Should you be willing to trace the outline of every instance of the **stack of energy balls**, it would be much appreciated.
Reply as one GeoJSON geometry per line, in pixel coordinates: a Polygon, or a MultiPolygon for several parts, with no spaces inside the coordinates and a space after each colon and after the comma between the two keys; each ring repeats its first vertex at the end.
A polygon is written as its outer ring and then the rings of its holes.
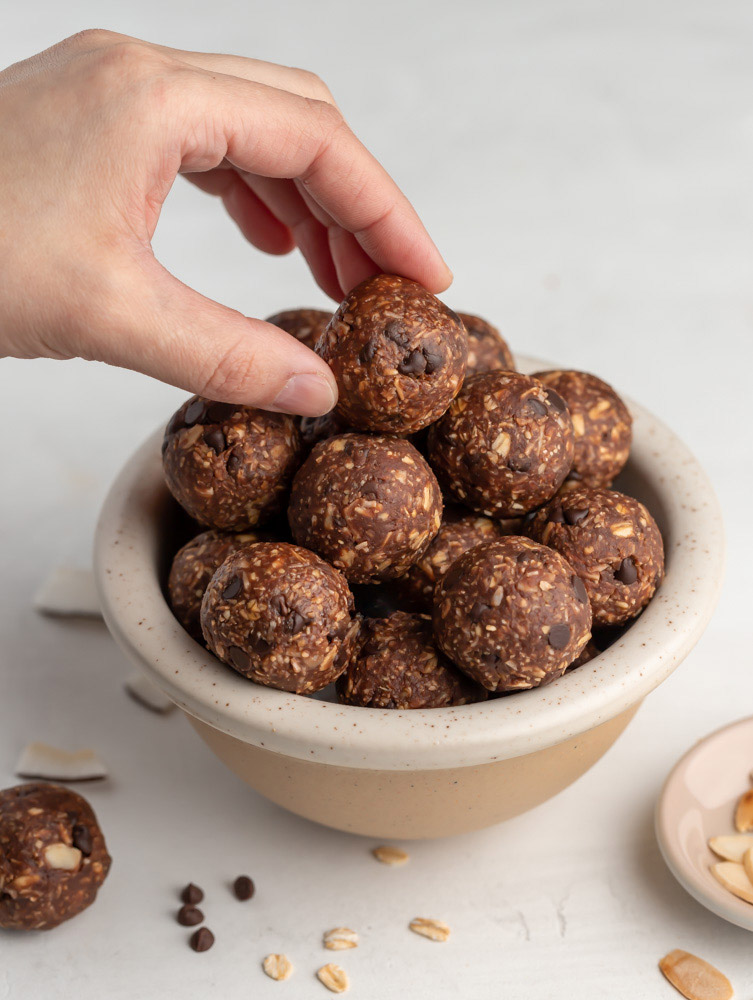
{"type": "Polygon", "coordinates": [[[192,397],[168,423],[162,451],[166,481],[176,500],[207,529],[183,546],[174,558],[168,584],[171,607],[186,630],[232,669],[258,683],[305,695],[335,682],[339,701],[358,706],[409,709],[459,705],[548,683],[599,652],[590,633],[629,622],[647,605],[663,576],[663,544],[658,528],[644,504],[609,488],[629,456],[632,416],[612,388],[591,374],[553,370],[530,377],[515,371],[512,355],[496,328],[476,316],[455,313],[418,284],[384,273],[357,285],[332,316],[313,310],[291,310],[269,319],[316,350],[330,364],[339,386],[339,405],[323,418],[305,419],[192,397]],[[364,594],[375,604],[400,610],[364,618],[364,594]]]}

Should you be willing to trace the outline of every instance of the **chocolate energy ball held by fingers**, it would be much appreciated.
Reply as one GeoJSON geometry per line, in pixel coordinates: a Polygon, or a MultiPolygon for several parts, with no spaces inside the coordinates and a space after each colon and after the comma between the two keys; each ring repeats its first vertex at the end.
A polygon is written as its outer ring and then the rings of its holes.
{"type": "Polygon", "coordinates": [[[226,559],[210,581],[203,599],[201,618],[205,638],[212,652],[238,672],[260,684],[300,694],[317,691],[336,679],[347,666],[355,647],[360,622],[353,618],[353,599],[343,575],[312,552],[294,545],[270,542],[247,546],[226,559]]]}
{"type": "Polygon", "coordinates": [[[398,611],[386,618],[365,620],[361,630],[359,652],[347,670],[336,683],[340,702],[367,707],[389,709],[409,709],[432,708],[466,704],[484,700],[487,695],[486,691],[456,669],[435,647],[430,617],[398,611]]]}
{"type": "Polygon", "coordinates": [[[203,636],[200,619],[201,605],[205,590],[215,572],[226,558],[243,546],[260,541],[264,537],[259,533],[224,533],[211,530],[202,533],[192,539],[177,552],[173,560],[168,580],[168,592],[170,605],[176,617],[193,638],[203,643],[203,636]]]}
{"type": "Polygon", "coordinates": [[[455,313],[417,283],[394,275],[380,274],[367,279],[350,292],[335,314],[317,346],[317,351],[333,370],[339,388],[339,400],[336,411],[343,422],[359,430],[405,436],[430,424],[444,412],[463,382],[467,350],[467,336],[462,323],[455,313]]]}
{"type": "Polygon", "coordinates": [[[24,930],[49,929],[78,914],[94,902],[98,890],[108,873],[111,860],[94,813],[85,799],[67,788],[51,784],[33,783],[0,790],[0,927],[24,930]]]}
{"type": "Polygon", "coordinates": [[[509,347],[497,328],[483,319],[472,314],[458,313],[466,329],[468,340],[468,350],[466,368],[466,377],[481,372],[500,370],[515,370],[515,363],[509,347]]]}
{"type": "Polygon", "coordinates": [[[163,443],[163,466],[167,484],[174,497],[188,513],[203,525],[229,531],[243,530],[269,518],[282,507],[294,472],[300,460],[300,438],[293,417],[234,404],[214,402],[200,397],[191,397],[174,415],[167,426],[163,443]]]}
{"type": "Polygon", "coordinates": [[[455,664],[490,691],[511,691],[539,686],[559,677],[578,656],[590,637],[591,613],[585,590],[573,570],[559,554],[526,538],[508,536],[474,547],[459,558],[440,581],[435,592],[433,619],[435,636],[439,647],[455,664]]]}
{"type": "Polygon", "coordinates": [[[590,486],[609,486],[628,460],[632,439],[632,416],[624,403],[611,386],[594,375],[576,371],[547,371],[534,376],[557,392],[565,400],[572,419],[575,438],[574,462],[568,479],[590,486]]]}
{"type": "Polygon", "coordinates": [[[458,508],[446,508],[439,531],[420,558],[411,566],[406,575],[396,582],[406,607],[419,611],[432,612],[435,585],[462,554],[474,546],[498,537],[501,533],[498,523],[488,518],[467,513],[458,515],[458,508]]]}
{"type": "Polygon", "coordinates": [[[266,322],[277,326],[294,337],[312,350],[314,350],[317,342],[332,317],[332,313],[314,309],[301,308],[283,311],[267,317],[266,322]]]}
{"type": "Polygon", "coordinates": [[[663,578],[664,559],[662,538],[655,521],[642,503],[621,493],[602,488],[581,487],[562,494],[534,514],[527,527],[530,536],[561,553],[573,567],[585,586],[592,607],[594,625],[617,625],[635,617],[648,603],[663,578]]]}
{"type": "Polygon", "coordinates": [[[426,548],[439,529],[442,511],[441,493],[437,482],[427,463],[410,443],[404,439],[345,433],[318,443],[295,477],[290,499],[289,520],[295,541],[315,551],[343,572],[350,582],[370,583],[402,576],[426,548]]]}
{"type": "Polygon", "coordinates": [[[565,404],[557,394],[535,379],[514,372],[498,371],[477,374],[467,379],[461,391],[442,418],[431,427],[428,444],[429,460],[441,482],[457,500],[481,514],[497,518],[518,517],[544,503],[557,492],[572,466],[574,444],[572,424],[565,404]]]}

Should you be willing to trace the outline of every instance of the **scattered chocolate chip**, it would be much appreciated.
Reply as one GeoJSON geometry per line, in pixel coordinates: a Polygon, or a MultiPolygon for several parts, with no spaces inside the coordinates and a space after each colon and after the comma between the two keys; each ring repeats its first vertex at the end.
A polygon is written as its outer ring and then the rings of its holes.
{"type": "Polygon", "coordinates": [[[563,398],[554,390],[550,388],[545,388],[545,394],[548,401],[554,409],[563,412],[567,410],[567,406],[563,398]]]}
{"type": "Polygon", "coordinates": [[[545,416],[548,412],[546,405],[541,401],[535,397],[531,397],[526,400],[529,407],[537,416],[545,416]]]}
{"type": "Polygon", "coordinates": [[[207,422],[216,423],[221,423],[230,419],[238,408],[236,404],[220,402],[212,402],[207,409],[205,418],[207,422]]]}
{"type": "Polygon", "coordinates": [[[222,431],[215,426],[204,431],[203,438],[205,444],[217,454],[220,454],[226,447],[226,440],[222,431]]]}
{"type": "Polygon", "coordinates": [[[571,633],[571,627],[567,624],[556,624],[551,627],[548,634],[548,640],[549,644],[552,648],[557,650],[565,648],[570,641],[571,633]]]}
{"type": "Polygon", "coordinates": [[[214,936],[210,930],[205,927],[201,927],[190,937],[190,947],[197,952],[203,952],[208,950],[214,945],[214,936]]]}
{"type": "Polygon", "coordinates": [[[573,576],[572,579],[573,589],[577,598],[581,603],[586,604],[588,603],[588,596],[586,588],[581,578],[577,576],[573,576]]]}
{"type": "Polygon", "coordinates": [[[183,926],[195,926],[203,922],[204,917],[201,910],[189,904],[184,904],[179,910],[177,914],[177,922],[183,926]]]}
{"type": "Polygon", "coordinates": [[[230,600],[236,597],[243,590],[243,584],[242,579],[238,576],[234,576],[222,592],[221,596],[223,600],[230,600]]]}
{"type": "Polygon", "coordinates": [[[205,403],[200,399],[196,399],[189,405],[184,414],[183,419],[185,427],[189,427],[200,421],[204,413],[205,403]]]}
{"type": "Polygon", "coordinates": [[[426,369],[426,359],[423,353],[419,350],[413,350],[398,364],[398,373],[405,375],[412,375],[424,373],[426,369]]]}
{"type": "Polygon", "coordinates": [[[180,897],[184,903],[191,905],[195,905],[203,900],[204,896],[203,890],[193,883],[189,883],[182,891],[180,897]]]}
{"type": "Polygon", "coordinates": [[[249,658],[246,652],[238,646],[230,646],[227,651],[227,655],[230,662],[235,668],[242,671],[247,669],[249,665],[249,658]]]}
{"type": "Polygon", "coordinates": [[[470,614],[472,621],[479,621],[484,614],[486,612],[490,610],[490,605],[478,601],[474,603],[470,614]]]}
{"type": "Polygon", "coordinates": [[[234,894],[239,900],[244,901],[250,899],[254,895],[255,887],[251,878],[242,874],[234,880],[233,888],[234,894]]]}
{"type": "Polygon", "coordinates": [[[91,834],[89,828],[82,824],[75,824],[72,829],[72,840],[73,846],[80,850],[83,856],[88,856],[92,853],[93,845],[91,834]]]}
{"type": "Polygon", "coordinates": [[[638,575],[635,560],[630,555],[623,560],[614,575],[617,580],[625,585],[630,585],[636,582],[638,575]]]}
{"type": "Polygon", "coordinates": [[[589,513],[589,508],[579,508],[577,509],[569,509],[564,512],[564,518],[568,525],[576,525],[587,517],[589,513]]]}

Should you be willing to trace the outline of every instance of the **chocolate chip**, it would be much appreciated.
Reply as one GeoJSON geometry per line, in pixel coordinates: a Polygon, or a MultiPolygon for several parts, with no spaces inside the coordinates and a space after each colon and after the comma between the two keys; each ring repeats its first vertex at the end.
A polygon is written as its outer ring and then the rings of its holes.
{"type": "Polygon", "coordinates": [[[180,897],[184,903],[191,905],[195,905],[203,900],[204,896],[203,890],[193,883],[189,883],[181,892],[180,897]]]}
{"type": "Polygon", "coordinates": [[[282,594],[276,594],[269,602],[270,611],[277,616],[284,617],[290,614],[291,609],[284,595],[282,594]]]}
{"type": "Polygon", "coordinates": [[[230,662],[235,668],[241,671],[247,670],[249,665],[249,656],[242,648],[235,646],[230,646],[227,651],[227,655],[230,662]]]}
{"type": "Polygon", "coordinates": [[[205,405],[204,401],[200,399],[196,399],[190,403],[185,412],[183,418],[185,427],[192,426],[201,420],[204,413],[205,405]]]}
{"type": "Polygon", "coordinates": [[[394,320],[386,324],[384,331],[385,337],[393,342],[398,346],[406,349],[409,345],[409,338],[405,335],[403,325],[398,321],[394,320]]]}
{"type": "Polygon", "coordinates": [[[364,346],[359,353],[359,360],[362,364],[371,362],[376,354],[379,345],[375,339],[370,339],[364,346]]]}
{"type": "Polygon", "coordinates": [[[567,405],[564,400],[554,389],[546,387],[545,394],[550,405],[555,409],[561,412],[567,411],[567,405]]]}
{"type": "Polygon", "coordinates": [[[578,508],[576,509],[569,509],[564,511],[564,518],[568,525],[576,525],[587,517],[589,513],[589,508],[578,508]]]}
{"type": "Polygon", "coordinates": [[[304,617],[298,612],[294,610],[286,618],[283,625],[283,631],[291,635],[296,635],[312,621],[304,617]]]}
{"type": "Polygon", "coordinates": [[[243,583],[241,577],[235,576],[230,581],[222,592],[221,596],[223,600],[230,600],[236,597],[240,593],[243,588],[243,583]]]}
{"type": "Polygon", "coordinates": [[[530,470],[532,463],[532,459],[524,455],[519,456],[511,456],[506,463],[511,472],[526,472],[530,470]]]}
{"type": "Polygon", "coordinates": [[[481,662],[484,667],[495,669],[500,659],[496,652],[486,652],[481,658],[481,662]]]}
{"type": "Polygon", "coordinates": [[[203,436],[204,443],[218,455],[226,448],[226,440],[222,431],[219,428],[215,427],[204,431],[203,436]]]}
{"type": "Polygon", "coordinates": [[[546,405],[541,401],[534,397],[525,400],[532,411],[538,416],[546,416],[548,412],[546,405]]]}
{"type": "Polygon", "coordinates": [[[260,636],[249,636],[247,640],[249,651],[257,655],[265,655],[272,647],[270,642],[260,636]]]}
{"type": "Polygon", "coordinates": [[[538,558],[536,550],[525,550],[519,553],[518,553],[515,559],[516,563],[521,564],[526,562],[535,560],[538,558]]]}
{"type": "Polygon", "coordinates": [[[405,375],[412,375],[424,373],[426,369],[426,359],[423,353],[419,350],[413,350],[398,364],[398,373],[405,375]]]}
{"type": "Polygon", "coordinates": [[[423,352],[426,362],[426,374],[432,374],[441,368],[444,363],[444,358],[442,354],[424,347],[423,352]]]}
{"type": "Polygon", "coordinates": [[[633,557],[629,556],[623,559],[614,575],[617,580],[625,585],[630,585],[636,582],[638,576],[636,563],[633,557]]]}
{"type": "Polygon", "coordinates": [[[581,475],[577,469],[573,467],[567,477],[568,481],[581,481],[581,475]]]}
{"type": "Polygon", "coordinates": [[[548,641],[550,646],[557,650],[565,648],[569,643],[571,635],[571,627],[567,624],[556,624],[551,627],[548,634],[548,641]]]}
{"type": "Polygon", "coordinates": [[[208,928],[202,927],[193,934],[190,939],[190,947],[197,952],[203,952],[208,950],[214,945],[214,936],[208,928]]]}
{"type": "Polygon", "coordinates": [[[72,829],[72,840],[73,846],[77,848],[81,851],[82,855],[87,856],[91,855],[93,847],[92,837],[89,828],[82,824],[75,824],[72,829]]]}
{"type": "Polygon", "coordinates": [[[241,467],[243,463],[240,447],[232,449],[225,463],[226,470],[231,475],[235,475],[241,467]]]}
{"type": "Polygon", "coordinates": [[[490,605],[477,601],[473,606],[470,613],[470,616],[473,621],[479,621],[484,614],[486,612],[490,610],[490,605]]]}
{"type": "Polygon", "coordinates": [[[526,525],[530,524],[535,518],[537,514],[537,510],[533,510],[528,512],[524,515],[523,522],[526,525]]]}
{"type": "Polygon", "coordinates": [[[588,603],[588,594],[585,586],[581,578],[573,575],[572,580],[573,589],[577,598],[581,603],[586,604],[588,603]]]}
{"type": "Polygon", "coordinates": [[[204,917],[201,910],[189,904],[184,904],[179,910],[176,918],[179,924],[183,926],[195,926],[203,922],[204,917]]]}
{"type": "Polygon", "coordinates": [[[239,407],[235,404],[222,402],[212,402],[209,406],[206,412],[205,421],[213,423],[221,423],[230,419],[239,407]]]}
{"type": "Polygon", "coordinates": [[[549,514],[548,519],[551,523],[559,524],[564,523],[565,519],[561,506],[557,506],[551,510],[549,514]]]}
{"type": "Polygon", "coordinates": [[[250,899],[254,895],[255,887],[251,878],[242,874],[234,880],[233,888],[234,894],[239,900],[244,901],[250,899]]]}

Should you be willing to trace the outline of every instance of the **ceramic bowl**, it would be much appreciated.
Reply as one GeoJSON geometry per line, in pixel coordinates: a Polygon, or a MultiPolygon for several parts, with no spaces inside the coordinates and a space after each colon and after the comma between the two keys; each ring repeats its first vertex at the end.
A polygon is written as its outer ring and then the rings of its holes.
{"type": "MultiPolygon", "coordinates": [[[[702,634],[717,600],[723,573],[723,531],[720,510],[711,485],[695,458],[669,429],[640,406],[629,403],[634,416],[634,444],[630,460],[616,487],[645,501],[664,533],[667,577],[647,609],[615,643],[593,660],[545,687],[463,707],[407,711],[367,709],[287,693],[255,685],[229,669],[188,636],[170,612],[164,590],[170,559],[176,547],[176,508],[163,482],[160,454],[161,430],[148,439],[126,464],[105,501],[96,534],[95,569],[105,620],[120,647],[183,711],[209,748],[248,784],[278,804],[305,817],[336,828],[382,838],[438,837],[484,827],[518,814],[555,795],[594,764],[621,733],[645,697],[677,667],[702,634]]],[[[518,358],[523,372],[555,367],[538,360],[518,358]]]]}

